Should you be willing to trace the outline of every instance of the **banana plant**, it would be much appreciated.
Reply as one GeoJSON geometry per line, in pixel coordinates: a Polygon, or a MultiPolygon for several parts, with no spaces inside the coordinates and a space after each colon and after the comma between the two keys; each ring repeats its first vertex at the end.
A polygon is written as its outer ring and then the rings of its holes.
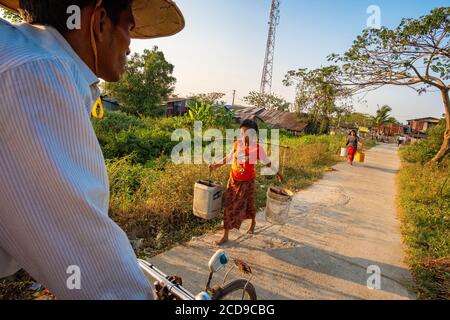
{"type": "Polygon", "coordinates": [[[205,126],[209,126],[214,125],[215,120],[216,116],[216,112],[213,106],[200,102],[196,102],[194,103],[189,105],[189,110],[188,115],[189,119],[193,122],[198,121],[202,122],[205,126]]]}

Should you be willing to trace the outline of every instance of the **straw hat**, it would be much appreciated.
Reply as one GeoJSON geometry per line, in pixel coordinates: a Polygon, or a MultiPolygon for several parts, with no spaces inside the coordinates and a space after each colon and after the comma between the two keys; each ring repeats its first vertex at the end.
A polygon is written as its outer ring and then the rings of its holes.
{"type": "MultiPolygon", "coordinates": [[[[145,39],[161,37],[174,35],[183,29],[185,25],[185,22],[182,13],[175,3],[171,0],[133,0],[132,4],[132,8],[136,26],[134,30],[131,33],[131,37],[137,39],[145,39]]],[[[0,0],[0,5],[17,12],[19,7],[19,0],[0,0]]]]}

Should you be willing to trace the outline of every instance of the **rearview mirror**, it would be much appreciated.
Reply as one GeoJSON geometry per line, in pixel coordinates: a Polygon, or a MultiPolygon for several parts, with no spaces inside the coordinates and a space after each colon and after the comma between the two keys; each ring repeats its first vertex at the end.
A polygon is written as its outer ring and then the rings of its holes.
{"type": "Polygon", "coordinates": [[[208,266],[210,271],[214,273],[219,271],[228,263],[229,259],[229,257],[227,253],[223,250],[218,250],[212,257],[209,262],[208,266]]]}

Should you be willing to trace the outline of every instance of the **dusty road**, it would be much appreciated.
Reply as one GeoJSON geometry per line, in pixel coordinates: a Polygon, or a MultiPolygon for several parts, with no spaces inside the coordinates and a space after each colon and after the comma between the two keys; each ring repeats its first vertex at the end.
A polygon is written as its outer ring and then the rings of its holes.
{"type": "MultiPolygon", "coordinates": [[[[324,178],[311,187],[296,194],[291,207],[289,224],[282,226],[273,226],[266,223],[262,212],[258,214],[257,234],[250,236],[243,233],[249,225],[244,225],[241,232],[231,232],[231,242],[223,247],[234,257],[238,257],[248,262],[252,266],[256,277],[253,281],[257,290],[259,299],[414,299],[415,295],[409,289],[412,281],[408,270],[403,261],[404,255],[400,232],[400,224],[397,217],[395,199],[396,195],[395,177],[400,165],[395,145],[380,145],[368,152],[366,163],[351,167],[344,162],[335,166],[336,171],[325,174],[324,178]],[[367,273],[368,266],[377,266],[381,271],[381,290],[372,290],[368,288],[367,281],[371,275],[367,273]]],[[[210,257],[218,248],[212,243],[219,238],[220,234],[210,234],[194,240],[185,245],[177,247],[150,260],[168,274],[182,276],[186,287],[195,292],[203,291],[208,275],[207,264],[210,257]]]]}

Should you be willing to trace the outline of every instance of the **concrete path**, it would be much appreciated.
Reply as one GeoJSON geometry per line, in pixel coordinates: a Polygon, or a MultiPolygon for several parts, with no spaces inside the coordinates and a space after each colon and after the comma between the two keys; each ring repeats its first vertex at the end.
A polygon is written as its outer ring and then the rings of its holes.
{"type": "MultiPolygon", "coordinates": [[[[333,172],[325,174],[323,178],[311,187],[298,193],[291,206],[289,224],[282,226],[273,226],[264,221],[264,212],[258,214],[257,234],[251,236],[244,234],[249,224],[244,225],[241,232],[231,232],[231,242],[224,247],[232,257],[238,257],[250,264],[255,275],[254,283],[259,299],[414,299],[415,295],[409,289],[412,282],[410,274],[404,263],[404,255],[400,232],[400,225],[396,212],[396,198],[395,178],[400,164],[395,145],[380,145],[368,152],[366,163],[351,167],[345,163],[338,164],[333,172]],[[381,272],[381,290],[368,289],[367,281],[371,275],[367,273],[368,266],[377,266],[381,272]]],[[[186,288],[195,292],[203,291],[208,275],[207,264],[210,257],[218,248],[212,243],[220,237],[218,233],[203,236],[151,259],[152,263],[168,274],[182,276],[186,288]]],[[[239,277],[240,273],[234,273],[233,277],[239,277]]],[[[220,283],[222,278],[215,278],[220,283]]]]}

